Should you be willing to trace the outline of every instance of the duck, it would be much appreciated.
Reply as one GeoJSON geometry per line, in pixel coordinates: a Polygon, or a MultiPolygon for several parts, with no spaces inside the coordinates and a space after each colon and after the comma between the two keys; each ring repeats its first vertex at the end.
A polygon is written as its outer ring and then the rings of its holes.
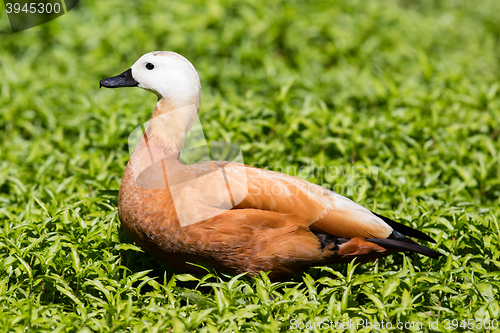
{"type": "Polygon", "coordinates": [[[118,213],[122,226],[133,241],[146,252],[178,271],[196,274],[203,273],[203,267],[208,266],[225,273],[255,276],[265,272],[271,280],[284,280],[315,266],[348,263],[354,260],[363,263],[401,252],[412,252],[436,259],[444,254],[418,243],[414,239],[436,243],[429,235],[376,213],[329,189],[289,175],[246,165],[235,158],[227,161],[208,158],[192,164],[182,163],[183,149],[191,129],[199,120],[201,88],[199,76],[191,62],[179,54],[168,51],[153,51],[142,56],[122,74],[100,80],[100,87],[112,88],[137,87],[154,93],[158,98],[150,119],[132,151],[120,184],[118,200],[118,213]]]}

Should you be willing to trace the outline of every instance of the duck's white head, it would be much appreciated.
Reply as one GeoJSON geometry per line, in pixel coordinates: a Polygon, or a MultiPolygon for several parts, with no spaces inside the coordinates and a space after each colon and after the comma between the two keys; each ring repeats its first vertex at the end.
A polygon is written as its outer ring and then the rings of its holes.
{"type": "Polygon", "coordinates": [[[158,96],[159,100],[164,99],[178,107],[194,104],[199,108],[201,87],[198,75],[193,65],[184,57],[174,52],[162,51],[156,51],[145,54],[134,63],[130,69],[117,76],[104,79],[100,81],[100,86],[109,88],[128,87],[138,87],[153,92],[158,96]]]}

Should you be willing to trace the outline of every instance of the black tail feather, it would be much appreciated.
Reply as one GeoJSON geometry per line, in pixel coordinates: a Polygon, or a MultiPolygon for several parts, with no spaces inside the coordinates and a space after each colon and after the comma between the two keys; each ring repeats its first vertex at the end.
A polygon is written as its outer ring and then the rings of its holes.
{"type": "Polygon", "coordinates": [[[401,250],[414,252],[422,254],[432,258],[438,258],[444,255],[439,252],[419,244],[408,238],[404,235],[396,230],[395,229],[387,239],[371,238],[365,240],[376,244],[381,246],[385,248],[389,248],[401,250]]]}
{"type": "Polygon", "coordinates": [[[428,241],[434,243],[436,243],[434,239],[420,231],[394,221],[386,217],[380,215],[376,213],[372,212],[375,215],[380,218],[389,225],[395,230],[409,237],[413,237],[419,239],[428,241]]]}
{"type": "MultiPolygon", "coordinates": [[[[420,231],[396,222],[390,219],[375,213],[373,214],[380,218],[394,229],[387,239],[377,238],[365,238],[366,241],[376,244],[388,249],[393,249],[401,251],[406,251],[415,252],[435,259],[445,255],[444,254],[417,243],[408,237],[412,237],[430,242],[435,243],[434,239],[420,231]]],[[[322,250],[323,250],[333,244],[337,246],[341,245],[350,241],[350,238],[343,238],[317,231],[311,230],[318,238],[322,250]]]]}
{"type": "Polygon", "coordinates": [[[389,248],[419,253],[434,259],[441,257],[443,254],[439,252],[434,250],[418,244],[410,240],[412,243],[408,242],[394,239],[386,239],[370,238],[365,240],[376,244],[381,246],[385,248],[389,248]]]}

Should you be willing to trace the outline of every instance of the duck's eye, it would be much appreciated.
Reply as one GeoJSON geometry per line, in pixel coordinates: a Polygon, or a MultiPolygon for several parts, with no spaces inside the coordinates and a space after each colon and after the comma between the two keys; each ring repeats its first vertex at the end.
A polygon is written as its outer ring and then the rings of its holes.
{"type": "Polygon", "coordinates": [[[154,65],[151,63],[147,63],[146,66],[147,69],[150,70],[154,69],[154,65]]]}

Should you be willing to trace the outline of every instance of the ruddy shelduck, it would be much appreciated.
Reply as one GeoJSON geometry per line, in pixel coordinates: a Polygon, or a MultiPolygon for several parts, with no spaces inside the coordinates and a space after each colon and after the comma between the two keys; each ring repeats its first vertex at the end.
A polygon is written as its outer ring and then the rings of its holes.
{"type": "Polygon", "coordinates": [[[188,133],[198,118],[201,88],[197,72],[188,60],[175,52],[152,52],[144,55],[129,69],[120,75],[101,80],[100,86],[111,88],[124,87],[139,87],[158,95],[158,101],[145,131],[137,143],[125,170],[120,187],[118,209],[122,225],[131,238],[145,251],[178,270],[197,273],[201,269],[190,263],[204,264],[225,272],[258,274],[262,271],[269,272],[272,279],[285,279],[312,266],[351,262],[355,257],[361,263],[399,252],[416,252],[432,258],[439,258],[442,253],[418,244],[408,237],[434,242],[432,238],[422,232],[379,215],[328,189],[288,175],[252,167],[233,161],[208,160],[190,165],[181,162],[180,158],[188,133]]]}

